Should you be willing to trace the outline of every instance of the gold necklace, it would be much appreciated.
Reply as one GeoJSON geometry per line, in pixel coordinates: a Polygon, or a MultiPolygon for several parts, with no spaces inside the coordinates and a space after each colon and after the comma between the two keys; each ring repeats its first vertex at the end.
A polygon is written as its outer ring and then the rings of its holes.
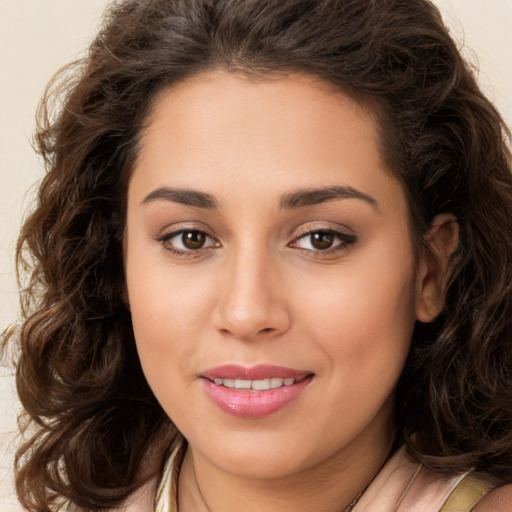
{"type": "Polygon", "coordinates": [[[209,507],[204,498],[199,485],[197,479],[194,463],[192,459],[192,466],[195,484],[201,500],[206,508],[207,512],[211,512],[210,508],[209,507]]]}
{"type": "Polygon", "coordinates": [[[365,487],[354,499],[344,510],[343,512],[350,512],[354,507],[357,503],[363,494],[367,487],[365,487]]]}
{"type": "MultiPolygon", "coordinates": [[[[208,505],[203,495],[200,487],[198,483],[194,464],[192,468],[193,469],[194,481],[200,498],[203,503],[204,507],[206,508],[207,512],[212,512],[208,505]]],[[[353,500],[342,512],[350,512],[355,506],[370,484],[367,484],[359,493],[353,500]]],[[[371,479],[373,480],[375,477],[371,479]]]]}

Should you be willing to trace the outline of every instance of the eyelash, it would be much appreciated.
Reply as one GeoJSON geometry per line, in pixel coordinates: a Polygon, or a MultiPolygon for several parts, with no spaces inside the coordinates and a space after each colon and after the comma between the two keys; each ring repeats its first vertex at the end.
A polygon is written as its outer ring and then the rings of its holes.
{"type": "Polygon", "coordinates": [[[305,249],[298,247],[297,248],[307,255],[312,253],[320,256],[328,256],[345,250],[350,246],[354,244],[357,240],[355,235],[346,233],[332,229],[320,228],[305,231],[295,238],[293,245],[289,243],[289,246],[294,247],[296,242],[316,234],[329,235],[333,236],[334,240],[338,240],[337,244],[324,250],[318,249],[305,249]]]}
{"type": "Polygon", "coordinates": [[[183,250],[169,245],[170,240],[186,233],[194,233],[202,235],[214,241],[214,237],[210,235],[210,234],[203,230],[190,228],[188,229],[183,228],[169,233],[167,233],[162,236],[157,238],[156,241],[160,243],[164,248],[166,250],[175,255],[185,257],[195,257],[199,252],[212,249],[220,246],[217,242],[209,247],[202,247],[195,250],[193,249],[183,250]]]}
{"type": "MultiPolygon", "coordinates": [[[[288,244],[289,247],[295,247],[305,254],[310,255],[316,255],[319,257],[331,255],[346,249],[357,241],[356,236],[332,229],[319,228],[306,231],[297,236],[292,243],[288,244]],[[297,247],[296,242],[316,234],[332,235],[339,243],[324,250],[318,249],[306,249],[297,247]]],[[[181,229],[165,234],[155,239],[168,251],[178,256],[185,257],[197,257],[199,253],[205,251],[220,247],[220,244],[210,234],[203,230],[197,229],[181,229]],[[210,246],[193,249],[183,250],[169,245],[170,240],[186,233],[193,233],[203,235],[208,238],[216,242],[210,246]]]]}

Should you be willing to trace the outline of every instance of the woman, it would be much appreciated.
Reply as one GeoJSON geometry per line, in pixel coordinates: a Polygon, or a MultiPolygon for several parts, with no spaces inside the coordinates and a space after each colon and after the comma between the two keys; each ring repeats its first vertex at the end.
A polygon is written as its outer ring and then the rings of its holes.
{"type": "Polygon", "coordinates": [[[511,331],[512,181],[502,119],[481,93],[432,5],[426,1],[270,0],[137,0],[114,4],[96,41],[70,82],[71,69],[55,87],[66,96],[56,116],[42,108],[37,142],[49,168],[35,210],[25,224],[19,242],[20,265],[31,268],[24,296],[26,319],[21,332],[17,387],[28,417],[37,425],[17,457],[17,489],[27,510],[132,508],[136,510],[222,511],[245,510],[289,511],[506,510],[512,500],[506,486],[512,479],[512,354],[507,345],[511,331]]]}

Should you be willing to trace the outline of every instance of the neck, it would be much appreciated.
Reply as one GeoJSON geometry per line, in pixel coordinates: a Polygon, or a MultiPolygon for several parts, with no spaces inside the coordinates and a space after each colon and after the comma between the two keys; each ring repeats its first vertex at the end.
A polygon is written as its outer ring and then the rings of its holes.
{"type": "Polygon", "coordinates": [[[382,438],[377,441],[360,446],[348,446],[319,463],[291,475],[270,479],[253,478],[224,471],[211,463],[199,453],[189,446],[181,469],[178,492],[179,500],[179,512],[237,512],[241,510],[252,512],[264,510],[268,512],[294,512],[298,510],[316,512],[345,512],[364,490],[365,490],[387,459],[392,443],[392,436],[386,436],[384,443],[382,438]]]}

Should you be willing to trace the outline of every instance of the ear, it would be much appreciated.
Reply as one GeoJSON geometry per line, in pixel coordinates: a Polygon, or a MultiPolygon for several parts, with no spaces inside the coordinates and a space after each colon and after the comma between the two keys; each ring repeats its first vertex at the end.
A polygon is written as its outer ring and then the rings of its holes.
{"type": "Polygon", "coordinates": [[[441,311],[444,305],[446,285],[450,275],[452,257],[458,245],[459,235],[459,226],[453,214],[442,214],[435,217],[428,232],[424,238],[424,246],[420,257],[416,291],[416,315],[418,320],[422,322],[432,322],[441,311]]]}

